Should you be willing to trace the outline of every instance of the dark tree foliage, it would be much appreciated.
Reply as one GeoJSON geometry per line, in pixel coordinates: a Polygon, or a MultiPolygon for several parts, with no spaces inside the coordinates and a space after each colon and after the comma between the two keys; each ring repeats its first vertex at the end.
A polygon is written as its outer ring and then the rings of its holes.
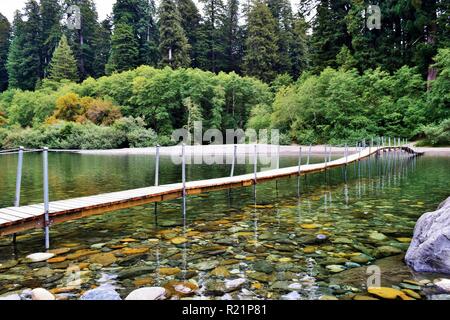
{"type": "Polygon", "coordinates": [[[133,29],[130,25],[123,23],[119,23],[116,27],[112,36],[112,52],[106,68],[107,73],[110,74],[114,72],[120,72],[129,70],[136,67],[139,63],[139,58],[138,41],[134,36],[133,29]]]}
{"type": "Polygon", "coordinates": [[[98,15],[95,4],[93,0],[66,0],[64,8],[65,8],[65,12],[70,5],[76,5],[80,7],[81,13],[81,30],[67,30],[67,35],[70,45],[73,50],[78,63],[80,78],[85,79],[90,76],[98,77],[104,74],[105,66],[96,61],[96,53],[99,48],[101,41],[99,40],[102,34],[101,30],[101,26],[98,20],[98,15]]]}
{"type": "Polygon", "coordinates": [[[108,62],[111,52],[112,28],[112,21],[110,17],[108,17],[102,21],[100,27],[99,31],[99,35],[96,39],[94,45],[96,49],[94,57],[94,63],[95,61],[94,70],[98,70],[98,76],[103,76],[106,72],[106,66],[108,62]]]}
{"type": "Polygon", "coordinates": [[[62,16],[62,8],[59,0],[40,0],[40,12],[42,20],[42,31],[43,47],[42,58],[45,74],[47,74],[47,68],[49,64],[54,51],[58,45],[62,34],[62,29],[60,23],[62,16]]]}
{"type": "Polygon", "coordinates": [[[276,75],[276,68],[279,64],[279,55],[278,38],[276,32],[277,28],[277,24],[266,4],[259,2],[255,2],[249,13],[246,46],[246,50],[244,58],[244,70],[246,75],[253,76],[266,82],[269,82],[275,79],[276,75]]]}
{"type": "Polygon", "coordinates": [[[293,32],[293,15],[290,0],[267,0],[267,4],[273,16],[277,23],[276,26],[276,33],[278,38],[279,58],[277,69],[279,73],[291,73],[293,65],[292,57],[291,56],[292,46],[294,45],[293,32]]]}
{"type": "Polygon", "coordinates": [[[189,56],[190,46],[187,38],[181,24],[181,16],[173,0],[162,0],[159,9],[159,26],[160,40],[159,49],[161,57],[160,64],[163,66],[170,66],[174,68],[183,67],[188,67],[191,61],[189,56]]]}
{"type": "Polygon", "coordinates": [[[10,43],[11,26],[7,18],[0,13],[0,93],[7,89],[8,85],[8,76],[6,68],[6,62],[8,54],[10,43]]]}
{"type": "Polygon", "coordinates": [[[113,11],[113,19],[114,25],[123,24],[129,25],[132,29],[134,37],[138,43],[139,56],[138,65],[143,64],[156,65],[158,61],[158,28],[155,21],[156,9],[155,2],[152,0],[119,0],[114,4],[113,11]]]}
{"type": "Polygon", "coordinates": [[[44,75],[42,51],[43,43],[41,31],[42,25],[42,20],[40,14],[40,9],[38,3],[33,0],[29,0],[25,6],[23,15],[17,12],[14,20],[13,39],[8,57],[7,67],[9,78],[9,83],[12,88],[18,88],[26,90],[33,90],[44,75]]]}
{"type": "Polygon", "coordinates": [[[224,32],[225,18],[225,6],[222,0],[200,0],[203,4],[203,14],[204,22],[202,26],[202,32],[204,33],[202,39],[203,44],[201,45],[204,55],[202,69],[209,70],[213,72],[217,72],[224,69],[225,61],[224,55],[226,39],[224,32]]]}
{"type": "Polygon", "coordinates": [[[201,65],[200,61],[202,56],[201,41],[202,36],[200,26],[202,19],[202,17],[195,3],[191,0],[178,0],[176,3],[181,19],[181,25],[183,29],[188,40],[188,42],[191,47],[190,53],[191,63],[192,67],[200,67],[201,65]]]}
{"type": "Polygon", "coordinates": [[[311,39],[311,60],[313,69],[315,72],[319,72],[328,66],[337,67],[336,56],[344,45],[350,46],[351,39],[347,31],[347,27],[345,22],[345,18],[349,12],[350,4],[350,0],[320,0],[316,8],[316,16],[312,23],[313,33],[311,39]]]}
{"type": "Polygon", "coordinates": [[[242,62],[243,48],[243,34],[242,29],[239,24],[239,20],[240,16],[239,11],[239,0],[228,0],[226,4],[225,11],[225,15],[223,28],[223,32],[225,37],[224,54],[224,58],[223,71],[229,72],[233,71],[240,72],[240,66],[242,62]]]}

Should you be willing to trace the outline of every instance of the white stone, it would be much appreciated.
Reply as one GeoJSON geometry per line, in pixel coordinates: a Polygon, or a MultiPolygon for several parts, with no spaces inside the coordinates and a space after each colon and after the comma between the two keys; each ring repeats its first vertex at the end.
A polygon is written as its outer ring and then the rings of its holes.
{"type": "Polygon", "coordinates": [[[300,300],[301,296],[297,291],[293,291],[288,294],[281,296],[281,299],[284,300],[300,300]]]}
{"type": "Polygon", "coordinates": [[[100,249],[104,247],[107,243],[98,243],[90,246],[92,247],[90,248],[95,249],[100,249]]]}
{"type": "Polygon", "coordinates": [[[226,280],[225,283],[225,287],[229,290],[233,290],[239,287],[245,283],[246,281],[245,279],[241,278],[233,280],[226,280]]]}
{"type": "Polygon", "coordinates": [[[327,268],[326,269],[333,273],[338,273],[343,271],[347,269],[344,266],[340,265],[329,265],[325,267],[327,268]]]}
{"type": "Polygon", "coordinates": [[[300,290],[302,289],[302,285],[299,283],[295,283],[291,284],[287,287],[291,290],[300,290]]]}
{"type": "Polygon", "coordinates": [[[32,300],[55,300],[55,296],[51,293],[45,289],[41,288],[36,288],[38,289],[33,289],[31,294],[32,300]]]}
{"type": "Polygon", "coordinates": [[[219,299],[224,300],[233,300],[233,297],[229,294],[228,293],[224,295],[219,299]]]}
{"type": "Polygon", "coordinates": [[[21,297],[17,294],[13,294],[9,295],[0,297],[0,300],[3,301],[10,301],[21,300],[21,297]]]}
{"type": "Polygon", "coordinates": [[[52,253],[35,253],[27,256],[28,257],[25,257],[33,262],[40,262],[45,261],[49,259],[50,259],[56,255],[52,253]]]}
{"type": "Polygon", "coordinates": [[[108,285],[104,285],[94,289],[86,291],[81,297],[80,300],[99,300],[104,301],[121,300],[121,298],[119,294],[114,290],[112,286],[108,285]]]}
{"type": "Polygon", "coordinates": [[[435,285],[441,289],[447,292],[450,292],[450,279],[442,279],[436,282],[435,281],[435,285]]]}
{"type": "Polygon", "coordinates": [[[124,299],[127,300],[160,300],[164,298],[166,291],[164,288],[160,287],[145,287],[133,291],[124,299]]]}

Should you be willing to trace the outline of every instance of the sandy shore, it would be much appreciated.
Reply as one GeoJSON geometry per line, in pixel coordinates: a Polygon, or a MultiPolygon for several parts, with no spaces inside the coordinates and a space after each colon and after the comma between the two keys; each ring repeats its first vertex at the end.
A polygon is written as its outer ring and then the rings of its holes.
{"type": "MultiPolygon", "coordinates": [[[[153,147],[151,148],[135,148],[125,149],[103,150],[82,150],[70,151],[76,153],[90,155],[154,155],[157,149],[153,147]]],[[[217,145],[197,146],[186,146],[185,150],[187,155],[202,153],[203,154],[233,154],[234,150],[234,145],[217,145]]],[[[435,148],[425,147],[423,148],[413,148],[419,152],[425,152],[426,155],[441,156],[450,156],[450,148],[435,148]]],[[[294,156],[298,155],[300,146],[293,145],[289,146],[280,146],[280,155],[294,156]]],[[[160,154],[168,156],[182,153],[181,152],[181,146],[173,146],[169,147],[160,147],[160,154]]],[[[254,145],[237,145],[237,154],[253,154],[254,150],[254,145]]],[[[267,153],[271,151],[276,153],[277,146],[263,145],[258,145],[257,149],[259,153],[267,153]]],[[[317,145],[311,147],[311,155],[325,155],[325,145],[317,145]]],[[[331,154],[336,155],[340,154],[344,155],[345,148],[341,147],[331,147],[331,154]]],[[[304,154],[309,153],[309,146],[301,146],[304,154]]],[[[349,149],[350,153],[354,153],[357,152],[355,147],[349,149]]]]}

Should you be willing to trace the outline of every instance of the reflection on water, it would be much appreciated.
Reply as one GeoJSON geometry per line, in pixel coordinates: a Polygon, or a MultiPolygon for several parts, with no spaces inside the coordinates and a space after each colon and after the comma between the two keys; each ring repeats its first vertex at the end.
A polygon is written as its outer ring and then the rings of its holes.
{"type": "MultiPolygon", "coordinates": [[[[42,234],[40,230],[19,235],[16,256],[6,237],[0,240],[0,294],[42,286],[69,298],[77,298],[86,290],[96,286],[115,286],[122,297],[134,289],[145,286],[164,286],[174,297],[202,299],[317,299],[321,297],[351,298],[365,295],[366,266],[374,263],[383,266],[382,284],[406,287],[404,280],[432,280],[432,275],[412,275],[401,260],[401,254],[407,250],[416,220],[423,213],[434,209],[448,195],[449,159],[428,157],[412,158],[398,152],[350,165],[347,170],[339,168],[297,179],[288,179],[257,185],[255,196],[253,187],[187,197],[187,223],[183,224],[180,199],[158,204],[156,220],[154,204],[142,206],[53,226],[51,230],[52,248],[58,249],[56,257],[48,262],[29,264],[22,259],[28,254],[43,250],[42,234]],[[79,267],[80,287],[69,286],[67,270],[71,266],[79,267]]],[[[152,184],[154,166],[150,156],[86,156],[57,154],[50,157],[52,199],[58,199],[147,186],[152,184]]],[[[40,201],[40,157],[27,157],[24,168],[24,203],[40,201]]],[[[0,174],[0,206],[10,205],[14,190],[15,160],[12,156],[8,159],[0,159],[3,170],[0,174]]],[[[229,175],[229,166],[189,166],[187,172],[189,180],[229,175]]],[[[161,163],[161,183],[178,182],[182,171],[167,160],[161,163]]],[[[283,158],[280,166],[296,165],[297,158],[283,158]]],[[[251,165],[237,167],[236,175],[252,171],[251,165]]],[[[421,294],[429,294],[425,287],[412,288],[421,294]]]]}

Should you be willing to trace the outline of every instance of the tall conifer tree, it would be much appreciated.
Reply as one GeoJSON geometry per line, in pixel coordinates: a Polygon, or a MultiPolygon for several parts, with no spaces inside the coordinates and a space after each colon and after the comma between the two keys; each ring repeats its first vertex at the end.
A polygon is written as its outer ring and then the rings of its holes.
{"type": "Polygon", "coordinates": [[[223,29],[223,33],[225,36],[224,61],[224,66],[223,70],[227,72],[233,71],[238,72],[240,71],[240,66],[242,58],[243,48],[243,42],[242,44],[243,36],[242,30],[239,24],[239,0],[227,0],[225,11],[225,16],[223,29]]]}
{"type": "Polygon", "coordinates": [[[114,25],[122,24],[126,24],[131,27],[136,41],[138,42],[138,46],[139,56],[138,65],[143,64],[156,65],[158,58],[158,29],[155,19],[156,11],[155,0],[117,0],[113,7],[113,19],[114,25]]]}
{"type": "Polygon", "coordinates": [[[113,72],[120,72],[132,69],[139,65],[139,51],[138,42],[134,36],[133,29],[130,25],[123,23],[119,23],[115,28],[112,38],[111,44],[112,46],[111,55],[109,59],[108,63],[106,67],[106,71],[109,75],[113,72]]]}
{"type": "Polygon", "coordinates": [[[56,81],[66,80],[75,81],[73,82],[79,81],[78,70],[76,60],[70,47],[68,43],[67,39],[65,35],[63,35],[60,41],[58,46],[55,50],[52,58],[50,63],[49,76],[50,79],[56,81]]]}
{"type": "Polygon", "coordinates": [[[62,8],[59,0],[40,0],[40,12],[42,19],[42,32],[43,46],[42,59],[45,72],[47,67],[49,64],[53,53],[59,42],[61,38],[62,30],[60,23],[62,16],[62,8]]]}
{"type": "Polygon", "coordinates": [[[205,49],[206,61],[206,65],[202,66],[205,69],[215,72],[223,69],[224,65],[225,37],[223,32],[224,28],[225,14],[225,7],[222,0],[200,0],[203,4],[203,14],[204,22],[203,26],[204,38],[205,43],[203,45],[205,49]]]}
{"type": "Polygon", "coordinates": [[[279,58],[278,54],[279,50],[278,45],[278,39],[276,33],[276,21],[273,17],[267,5],[256,0],[249,13],[248,22],[248,37],[246,41],[246,50],[244,58],[244,70],[246,75],[254,76],[266,82],[271,82],[275,78],[277,73],[276,68],[279,62],[279,58]]]}
{"type": "Polygon", "coordinates": [[[100,43],[99,38],[102,36],[100,23],[98,21],[98,15],[95,3],[93,0],[66,0],[65,7],[66,10],[70,5],[77,5],[81,11],[81,30],[69,30],[67,31],[69,43],[76,57],[78,65],[80,78],[83,80],[89,76],[96,77],[100,76],[104,74],[104,66],[101,66],[96,59],[96,53],[100,43]]]}
{"type": "Polygon", "coordinates": [[[8,76],[6,68],[6,62],[8,54],[10,44],[10,40],[11,26],[7,18],[0,13],[0,92],[5,91],[8,86],[8,76]]]}
{"type": "Polygon", "coordinates": [[[200,13],[195,3],[191,0],[178,0],[176,4],[181,17],[181,25],[184,31],[191,49],[190,54],[192,67],[199,67],[202,65],[201,60],[202,53],[201,44],[201,38],[202,40],[200,25],[202,18],[200,13]]]}
{"type": "Polygon", "coordinates": [[[174,68],[183,67],[188,67],[190,64],[190,58],[189,54],[190,48],[189,44],[181,24],[181,18],[177,8],[173,0],[162,0],[159,9],[159,23],[160,43],[159,47],[161,58],[160,64],[163,66],[170,66],[174,68]]]}
{"type": "Polygon", "coordinates": [[[26,3],[23,15],[17,12],[14,20],[13,35],[13,39],[8,57],[7,66],[10,86],[14,88],[19,88],[25,90],[34,90],[39,81],[43,76],[42,52],[43,44],[41,32],[42,24],[39,5],[35,0],[30,0],[26,3]]]}

